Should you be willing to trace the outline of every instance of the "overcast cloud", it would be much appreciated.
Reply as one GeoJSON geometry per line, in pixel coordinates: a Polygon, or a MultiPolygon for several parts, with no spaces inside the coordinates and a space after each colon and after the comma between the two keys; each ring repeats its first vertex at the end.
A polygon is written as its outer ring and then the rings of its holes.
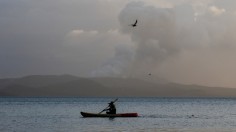
{"type": "Polygon", "coordinates": [[[34,74],[70,74],[87,77],[107,76],[128,77],[141,77],[151,73],[156,76],[180,83],[205,85],[212,86],[219,86],[236,87],[236,62],[235,58],[236,54],[236,15],[235,0],[170,0],[65,0],[0,0],[0,78],[24,76],[34,74]],[[138,26],[134,28],[128,26],[138,18],[138,26]]]}

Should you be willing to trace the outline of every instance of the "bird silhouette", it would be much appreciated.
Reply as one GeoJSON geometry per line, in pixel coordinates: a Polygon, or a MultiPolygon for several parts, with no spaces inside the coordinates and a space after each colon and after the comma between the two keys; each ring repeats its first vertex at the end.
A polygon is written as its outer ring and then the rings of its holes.
{"type": "Polygon", "coordinates": [[[130,25],[130,26],[134,27],[138,26],[137,25],[138,20],[136,19],[135,23],[130,25]]]}

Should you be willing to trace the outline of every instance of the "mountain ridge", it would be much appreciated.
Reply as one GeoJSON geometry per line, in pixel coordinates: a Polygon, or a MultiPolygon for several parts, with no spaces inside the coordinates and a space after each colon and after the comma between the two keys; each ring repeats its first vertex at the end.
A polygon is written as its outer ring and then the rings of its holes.
{"type": "Polygon", "coordinates": [[[46,96],[49,97],[76,97],[74,96],[83,97],[98,97],[113,96],[136,97],[236,97],[236,89],[232,88],[212,87],[203,86],[197,85],[187,85],[175,83],[167,82],[164,83],[147,81],[135,78],[115,78],[107,77],[93,78],[89,78],[79,77],[71,75],[32,75],[19,78],[0,79],[0,96],[26,97],[33,97],[37,96],[42,97],[46,96]]]}

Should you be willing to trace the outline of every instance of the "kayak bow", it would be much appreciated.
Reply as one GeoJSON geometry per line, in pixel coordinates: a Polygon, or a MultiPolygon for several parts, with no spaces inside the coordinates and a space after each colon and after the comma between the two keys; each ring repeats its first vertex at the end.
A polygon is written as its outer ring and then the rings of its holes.
{"type": "Polygon", "coordinates": [[[136,113],[125,113],[111,114],[101,114],[93,113],[81,112],[81,115],[84,117],[138,117],[138,114],[136,113]]]}

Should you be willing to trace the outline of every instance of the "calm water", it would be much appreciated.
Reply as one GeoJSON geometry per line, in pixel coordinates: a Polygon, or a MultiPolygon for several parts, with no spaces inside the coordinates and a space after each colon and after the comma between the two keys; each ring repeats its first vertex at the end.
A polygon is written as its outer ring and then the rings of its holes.
{"type": "Polygon", "coordinates": [[[115,99],[113,98],[0,98],[0,132],[62,132],[105,131],[116,131],[127,132],[131,131],[136,132],[148,131],[179,132],[200,132],[198,131],[207,132],[205,131],[214,132],[230,132],[236,131],[236,99],[232,98],[120,98],[116,104],[118,113],[127,112],[137,112],[141,116],[137,118],[116,118],[112,119],[106,118],[82,118],[79,111],[93,112],[97,113],[106,107],[108,102],[115,99]]]}

